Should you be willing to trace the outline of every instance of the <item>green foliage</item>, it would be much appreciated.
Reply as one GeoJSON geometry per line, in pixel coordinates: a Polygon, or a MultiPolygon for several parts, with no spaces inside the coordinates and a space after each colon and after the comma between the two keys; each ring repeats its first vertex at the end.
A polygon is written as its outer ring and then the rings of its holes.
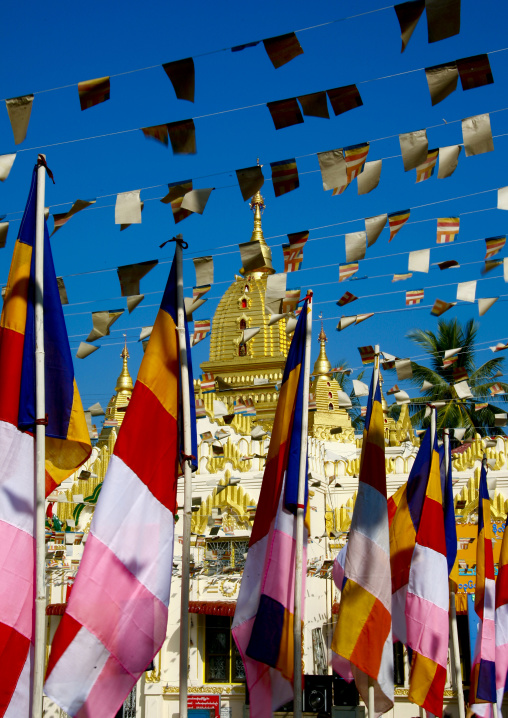
{"type": "MultiPolygon", "coordinates": [[[[493,433],[495,414],[505,411],[489,403],[487,407],[477,412],[475,410],[475,403],[485,403],[491,396],[489,389],[496,381],[508,392],[508,385],[493,378],[496,373],[503,370],[504,358],[496,357],[488,360],[477,368],[475,360],[475,345],[479,325],[472,318],[463,325],[457,319],[447,320],[439,320],[436,334],[429,330],[413,329],[406,335],[421,348],[429,361],[430,367],[412,361],[413,376],[410,381],[414,387],[420,388],[424,381],[431,383],[432,387],[423,392],[421,397],[414,399],[410,407],[412,422],[415,427],[426,428],[431,420],[425,416],[425,404],[431,402],[446,401],[446,405],[438,409],[438,428],[466,427],[465,438],[472,438],[477,433],[483,436],[493,433]],[[467,382],[475,399],[458,400],[454,389],[453,368],[465,368],[468,375],[467,382]],[[444,351],[462,347],[456,362],[447,368],[443,367],[444,351]]],[[[500,429],[496,429],[496,433],[505,433],[500,429]]]]}

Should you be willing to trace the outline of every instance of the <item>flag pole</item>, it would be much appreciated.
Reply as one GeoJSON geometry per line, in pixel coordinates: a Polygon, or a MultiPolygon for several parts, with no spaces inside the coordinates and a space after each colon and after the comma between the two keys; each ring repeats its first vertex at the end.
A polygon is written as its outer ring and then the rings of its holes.
{"type": "Polygon", "coordinates": [[[39,163],[37,170],[35,259],[35,364],[36,398],[35,457],[35,542],[36,550],[35,581],[35,614],[33,683],[32,698],[32,718],[43,718],[43,691],[45,660],[46,584],[45,575],[45,404],[45,365],[43,295],[44,263],[44,224],[45,188],[45,167],[39,163]]]}
{"type": "Polygon", "coordinates": [[[303,391],[301,435],[301,442],[296,523],[295,572],[294,607],[294,690],[293,713],[294,718],[302,718],[302,712],[302,595],[303,561],[304,514],[306,475],[308,447],[308,407],[312,326],[312,293],[310,289],[307,293],[308,300],[303,391]]]}
{"type": "MultiPolygon", "coordinates": [[[[368,680],[368,718],[374,718],[375,712],[375,699],[374,680],[369,675],[368,680]]],[[[380,349],[379,345],[375,345],[374,370],[374,374],[373,389],[374,393],[370,400],[373,401],[379,380],[379,359],[380,349]]]]}
{"type": "MultiPolygon", "coordinates": [[[[460,654],[458,632],[456,612],[454,583],[450,580],[450,634],[452,658],[454,668],[457,691],[459,718],[465,718],[465,713],[464,698],[462,676],[460,661],[460,654]]],[[[448,479],[448,474],[450,469],[449,448],[449,429],[443,429],[445,468],[445,475],[448,479]]]]}
{"type": "MultiPolygon", "coordinates": [[[[188,670],[189,635],[190,551],[191,522],[192,512],[192,471],[189,458],[183,460],[184,480],[183,534],[182,555],[181,602],[180,635],[179,697],[179,718],[187,718],[188,670]]],[[[182,235],[177,235],[175,255],[176,259],[179,354],[180,360],[183,433],[183,452],[188,458],[192,452],[192,447],[190,417],[190,399],[188,365],[185,323],[183,280],[182,235]]]]}

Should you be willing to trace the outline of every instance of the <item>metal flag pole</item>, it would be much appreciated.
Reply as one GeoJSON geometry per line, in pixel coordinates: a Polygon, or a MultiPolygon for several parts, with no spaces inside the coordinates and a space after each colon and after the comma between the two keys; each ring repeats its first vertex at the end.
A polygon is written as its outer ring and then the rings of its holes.
{"type": "Polygon", "coordinates": [[[37,169],[35,259],[35,368],[36,390],[35,464],[35,537],[36,555],[35,578],[35,614],[33,683],[32,698],[32,718],[43,718],[43,691],[45,660],[46,582],[45,577],[45,363],[44,340],[43,285],[44,271],[44,230],[45,182],[45,167],[40,163],[37,169]]]}
{"type": "MultiPolygon", "coordinates": [[[[454,669],[457,692],[459,718],[465,718],[465,711],[463,687],[461,666],[460,661],[460,654],[457,622],[456,611],[454,583],[450,580],[450,636],[451,656],[454,669]]],[[[445,476],[447,481],[450,468],[449,447],[449,430],[445,428],[443,432],[444,446],[445,470],[445,476]]]]}
{"type": "Polygon", "coordinates": [[[310,289],[307,293],[308,299],[308,307],[306,331],[305,357],[303,391],[302,419],[301,430],[301,443],[298,490],[298,501],[296,519],[295,581],[294,602],[294,690],[293,714],[294,718],[301,718],[302,714],[302,635],[301,631],[302,609],[303,552],[305,491],[308,445],[308,407],[312,327],[312,292],[310,289]]]}
{"type": "MultiPolygon", "coordinates": [[[[374,681],[369,675],[368,680],[368,718],[374,718],[375,712],[375,692],[374,681]]],[[[380,372],[379,367],[379,361],[380,349],[379,345],[375,345],[374,369],[373,393],[371,397],[371,402],[373,402],[379,381],[379,376],[380,372]]]]}
{"type": "MultiPolygon", "coordinates": [[[[191,521],[192,513],[192,470],[189,458],[185,458],[183,463],[184,475],[183,537],[182,554],[181,601],[180,636],[179,693],[179,718],[187,718],[188,675],[189,631],[190,554],[191,521]]],[[[185,325],[185,316],[183,283],[182,236],[178,234],[175,249],[177,280],[177,309],[181,384],[183,431],[183,451],[186,457],[190,456],[192,452],[191,427],[190,420],[190,398],[188,364],[185,325]]]]}

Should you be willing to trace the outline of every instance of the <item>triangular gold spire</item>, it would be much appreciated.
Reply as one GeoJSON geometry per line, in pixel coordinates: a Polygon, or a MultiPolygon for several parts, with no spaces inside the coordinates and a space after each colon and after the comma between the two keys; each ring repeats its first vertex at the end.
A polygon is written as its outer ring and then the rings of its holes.
{"type": "MultiPolygon", "coordinates": [[[[257,242],[261,245],[261,250],[264,261],[264,265],[256,268],[255,272],[276,273],[272,266],[272,260],[271,251],[264,238],[262,226],[261,217],[266,205],[264,199],[258,190],[253,196],[250,202],[250,207],[254,214],[254,226],[250,241],[257,242]]],[[[245,273],[243,268],[239,271],[242,275],[245,273]]]]}
{"type": "Polygon", "coordinates": [[[327,339],[326,332],[325,334],[322,318],[322,314],[320,314],[321,324],[321,330],[318,339],[320,342],[321,346],[319,355],[314,366],[313,373],[315,375],[325,375],[330,373],[332,368],[331,364],[327,356],[325,346],[327,339]]]}
{"type": "Polygon", "coordinates": [[[126,338],[125,340],[125,344],[120,356],[123,358],[123,365],[122,370],[118,378],[116,383],[115,390],[117,393],[124,392],[128,392],[130,397],[133,389],[133,381],[128,369],[127,361],[129,357],[129,353],[127,347],[126,338]]]}

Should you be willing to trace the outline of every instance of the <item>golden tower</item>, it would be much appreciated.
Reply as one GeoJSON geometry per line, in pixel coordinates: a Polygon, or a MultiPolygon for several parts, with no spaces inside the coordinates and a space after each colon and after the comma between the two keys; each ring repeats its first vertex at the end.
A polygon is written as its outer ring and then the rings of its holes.
{"type": "MultiPolygon", "coordinates": [[[[123,361],[122,369],[115,386],[115,393],[108,403],[105,414],[105,421],[117,421],[116,428],[117,432],[123,421],[133,390],[133,381],[128,369],[128,363],[129,353],[127,347],[126,340],[124,347],[120,355],[123,361]]],[[[112,426],[103,426],[99,438],[99,445],[108,439],[112,426]]]]}

